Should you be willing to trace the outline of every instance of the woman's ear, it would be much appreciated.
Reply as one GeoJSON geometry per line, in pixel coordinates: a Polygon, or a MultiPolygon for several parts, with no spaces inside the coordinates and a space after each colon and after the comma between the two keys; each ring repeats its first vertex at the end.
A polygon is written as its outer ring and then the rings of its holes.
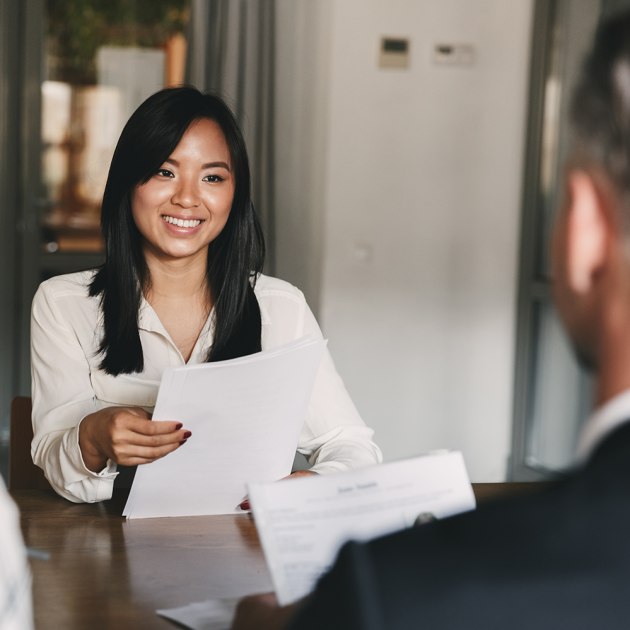
{"type": "Polygon", "coordinates": [[[572,171],[568,175],[569,204],[567,222],[567,280],[570,287],[577,294],[585,294],[590,291],[597,273],[605,262],[606,256],[608,223],[602,199],[591,176],[586,171],[572,171]]]}

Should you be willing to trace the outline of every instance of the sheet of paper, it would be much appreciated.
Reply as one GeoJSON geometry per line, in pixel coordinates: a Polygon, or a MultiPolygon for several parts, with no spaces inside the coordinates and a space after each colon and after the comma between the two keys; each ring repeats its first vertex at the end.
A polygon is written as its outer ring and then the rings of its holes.
{"type": "Polygon", "coordinates": [[[177,608],[156,610],[157,614],[193,630],[227,630],[230,628],[238,601],[238,599],[224,599],[220,600],[207,600],[203,602],[193,603],[177,608]]]}
{"type": "Polygon", "coordinates": [[[290,473],[300,432],[326,342],[307,338],[268,351],[229,361],[165,369],[153,416],[153,420],[176,420],[193,433],[185,445],[160,460],[138,467],[124,513],[129,518],[141,518],[239,513],[239,503],[246,497],[246,484],[251,481],[275,481],[290,473]]]}
{"type": "Polygon", "coordinates": [[[366,540],[411,526],[419,519],[443,518],[475,508],[475,500],[461,452],[442,452],[334,475],[302,478],[273,484],[250,483],[249,488],[250,501],[267,563],[280,605],[288,605],[310,593],[319,577],[331,566],[341,546],[348,540],[366,540]]]}

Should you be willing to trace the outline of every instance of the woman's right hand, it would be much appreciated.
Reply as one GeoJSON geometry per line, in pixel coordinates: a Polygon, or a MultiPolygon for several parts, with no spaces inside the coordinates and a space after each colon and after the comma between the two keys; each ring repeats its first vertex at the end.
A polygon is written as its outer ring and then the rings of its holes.
{"type": "Polygon", "coordinates": [[[158,459],[179,448],[191,435],[190,431],[182,429],[182,424],[172,421],[152,421],[149,413],[138,407],[109,407],[84,417],[79,426],[79,444],[85,465],[90,471],[99,472],[106,467],[108,458],[123,466],[130,466],[149,463],[158,459]]]}

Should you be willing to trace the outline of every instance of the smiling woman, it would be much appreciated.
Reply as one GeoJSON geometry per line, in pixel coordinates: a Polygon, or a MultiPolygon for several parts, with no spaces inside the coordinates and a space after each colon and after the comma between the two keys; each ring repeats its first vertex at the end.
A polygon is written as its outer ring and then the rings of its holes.
{"type": "Polygon", "coordinates": [[[212,290],[205,280],[209,245],[224,229],[229,217],[234,195],[234,179],[230,166],[230,155],[223,132],[215,120],[201,119],[190,125],[172,154],[147,182],[136,187],[132,199],[132,214],[135,225],[142,236],[144,255],[149,269],[159,269],[157,277],[145,291],[145,295],[187,362],[206,318],[213,297],[203,289],[212,290]],[[182,310],[181,288],[194,279],[195,283],[188,288],[187,294],[197,293],[200,299],[191,301],[190,309],[182,310]],[[161,272],[165,267],[171,269],[164,287],[160,286],[161,272]],[[176,287],[170,285],[175,273],[179,277],[176,287]]]}
{"type": "Polygon", "coordinates": [[[203,253],[205,259],[208,244],[216,238],[225,226],[229,215],[234,194],[234,180],[229,164],[229,151],[222,130],[214,120],[202,119],[191,124],[173,153],[164,163],[157,173],[133,192],[132,213],[134,221],[145,241],[152,256],[179,258],[203,253]],[[205,162],[211,156],[211,162],[205,162]]]}
{"type": "MultiPolygon", "coordinates": [[[[262,275],[265,241],[250,198],[250,172],[244,141],[232,113],[220,99],[187,87],[162,90],[143,103],[130,119],[122,133],[113,158],[103,199],[102,222],[107,262],[98,270],[57,277],[42,284],[33,302],[32,327],[33,418],[34,430],[32,456],[57,492],[72,501],[92,502],[110,498],[119,468],[149,463],[183,446],[192,435],[180,423],[149,421],[164,368],[241,357],[286,343],[307,334],[321,339],[321,332],[300,291],[285,282],[262,275]]],[[[314,473],[327,473],[378,463],[382,456],[352,403],[328,353],[323,358],[297,449],[308,457],[314,473]]]]}

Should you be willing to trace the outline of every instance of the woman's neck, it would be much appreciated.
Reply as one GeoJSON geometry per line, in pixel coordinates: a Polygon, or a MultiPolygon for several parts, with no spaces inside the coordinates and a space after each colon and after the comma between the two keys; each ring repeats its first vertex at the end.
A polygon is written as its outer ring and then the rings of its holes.
{"type": "Polygon", "coordinates": [[[145,250],[145,257],[151,276],[151,285],[145,297],[154,310],[171,339],[179,350],[185,362],[189,361],[200,333],[206,322],[212,307],[211,298],[206,279],[207,259],[207,248],[193,256],[182,258],[166,258],[145,250]]]}
{"type": "Polygon", "coordinates": [[[192,300],[210,303],[210,298],[207,285],[207,248],[192,256],[184,258],[168,258],[157,256],[147,248],[145,252],[145,257],[150,274],[151,281],[148,293],[145,297],[151,305],[155,301],[185,301],[192,300]]]}

